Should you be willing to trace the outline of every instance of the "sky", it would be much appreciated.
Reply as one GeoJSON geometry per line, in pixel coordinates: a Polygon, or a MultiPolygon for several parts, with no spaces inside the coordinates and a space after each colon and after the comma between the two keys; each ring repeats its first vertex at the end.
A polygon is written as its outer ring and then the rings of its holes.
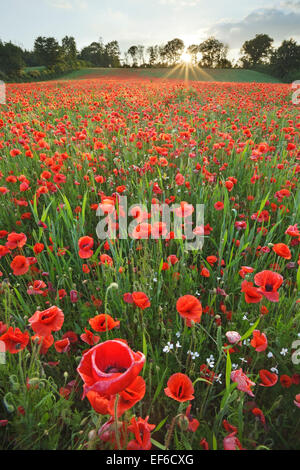
{"type": "Polygon", "coordinates": [[[4,4],[3,0],[0,12],[0,40],[11,41],[27,49],[33,49],[34,39],[38,36],[54,36],[60,41],[65,35],[74,36],[79,49],[88,45],[101,37],[105,43],[115,39],[119,41],[122,53],[132,45],[142,44],[146,46],[157,44],[163,44],[176,37],[182,39],[186,46],[199,43],[212,35],[226,43],[230,49],[229,58],[238,58],[239,51],[243,42],[259,33],[267,33],[273,38],[277,47],[285,39],[293,38],[300,42],[300,0],[253,0],[249,1],[233,0],[72,0],[10,0],[4,4]]]}

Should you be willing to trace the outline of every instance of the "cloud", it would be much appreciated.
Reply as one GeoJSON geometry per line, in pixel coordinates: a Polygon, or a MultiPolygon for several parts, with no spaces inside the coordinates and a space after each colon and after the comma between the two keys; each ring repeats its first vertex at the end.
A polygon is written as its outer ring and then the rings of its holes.
{"type": "Polygon", "coordinates": [[[287,0],[280,3],[280,7],[284,9],[288,9],[294,11],[300,11],[300,1],[287,0]]]}
{"type": "Polygon", "coordinates": [[[269,34],[277,43],[282,41],[285,37],[288,39],[292,37],[296,38],[300,36],[299,26],[300,22],[300,1],[284,1],[285,8],[296,10],[299,6],[299,11],[287,11],[277,8],[264,8],[255,10],[243,19],[239,21],[221,20],[206,31],[208,35],[213,35],[229,44],[231,48],[241,47],[244,41],[253,37],[257,34],[264,33],[269,34]]]}
{"type": "Polygon", "coordinates": [[[199,4],[199,0],[159,0],[159,3],[163,5],[171,5],[175,7],[176,9],[180,8],[191,7],[197,6],[199,4]]]}
{"type": "Polygon", "coordinates": [[[83,0],[46,0],[47,4],[55,8],[69,10],[75,8],[86,8],[87,6],[86,2],[83,0]]]}

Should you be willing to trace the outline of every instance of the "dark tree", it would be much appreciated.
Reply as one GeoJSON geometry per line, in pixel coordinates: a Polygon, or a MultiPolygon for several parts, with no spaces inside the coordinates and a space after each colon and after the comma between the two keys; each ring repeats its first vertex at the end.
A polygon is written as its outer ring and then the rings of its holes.
{"type": "Polygon", "coordinates": [[[80,59],[90,63],[92,65],[96,67],[105,66],[105,49],[102,43],[103,42],[93,42],[88,46],[84,48],[83,48],[80,54],[80,59]]]}
{"type": "Polygon", "coordinates": [[[245,68],[249,67],[254,66],[261,63],[267,63],[270,58],[272,51],[272,45],[274,41],[271,37],[266,34],[257,34],[254,38],[245,42],[242,47],[241,50],[242,57],[241,60],[245,68]]]}
{"type": "Polygon", "coordinates": [[[4,74],[9,76],[12,75],[17,75],[21,72],[22,68],[25,64],[23,60],[23,50],[19,47],[10,42],[6,43],[2,43],[0,40],[0,71],[4,74]]]}
{"type": "Polygon", "coordinates": [[[225,45],[220,41],[213,37],[209,37],[206,41],[202,42],[199,46],[199,51],[202,55],[201,66],[210,68],[214,68],[228,66],[228,61],[227,57],[228,51],[228,46],[225,45]]]}
{"type": "Polygon", "coordinates": [[[120,49],[118,41],[114,40],[106,44],[105,48],[105,52],[107,60],[109,65],[113,67],[119,67],[120,65],[120,49]]]}
{"type": "Polygon", "coordinates": [[[295,78],[297,78],[297,72],[299,75],[300,69],[300,47],[295,40],[291,39],[289,40],[284,40],[279,48],[275,50],[271,58],[271,66],[273,71],[275,75],[283,79],[288,80],[291,75],[295,72],[295,78]]]}
{"type": "Polygon", "coordinates": [[[180,56],[182,53],[184,49],[184,43],[181,39],[175,38],[167,43],[164,47],[165,52],[165,56],[167,59],[169,64],[171,65],[175,65],[179,60],[180,56]]]}
{"type": "Polygon", "coordinates": [[[187,49],[188,55],[189,53],[192,59],[193,64],[196,65],[197,63],[197,55],[199,52],[199,45],[191,44],[187,49]]]}
{"type": "Polygon", "coordinates": [[[137,59],[138,47],[134,45],[130,47],[127,52],[131,56],[133,64],[132,63],[133,68],[135,66],[137,66],[137,59]]]}
{"type": "Polygon", "coordinates": [[[35,41],[34,46],[34,51],[38,58],[41,66],[42,65],[47,67],[51,67],[57,64],[62,60],[63,52],[61,47],[54,37],[43,37],[39,36],[35,41]]]}
{"type": "Polygon", "coordinates": [[[65,36],[62,40],[62,49],[65,61],[72,62],[76,61],[78,52],[77,53],[77,48],[75,38],[73,37],[65,36]]]}

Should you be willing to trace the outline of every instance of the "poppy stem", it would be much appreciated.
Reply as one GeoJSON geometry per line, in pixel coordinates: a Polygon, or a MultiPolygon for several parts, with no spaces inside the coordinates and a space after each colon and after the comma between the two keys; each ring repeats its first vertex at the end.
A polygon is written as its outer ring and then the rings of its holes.
{"type": "Polygon", "coordinates": [[[117,394],[116,397],[114,407],[115,428],[115,434],[117,446],[118,450],[121,450],[120,437],[119,438],[118,421],[118,415],[117,411],[119,398],[119,394],[117,394]]]}

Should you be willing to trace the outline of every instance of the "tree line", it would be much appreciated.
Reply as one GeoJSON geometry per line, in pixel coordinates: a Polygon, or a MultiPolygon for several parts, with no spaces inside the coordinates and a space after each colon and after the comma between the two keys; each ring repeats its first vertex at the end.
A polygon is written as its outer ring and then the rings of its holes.
{"type": "Polygon", "coordinates": [[[300,69],[300,47],[294,39],[284,40],[278,48],[273,47],[274,41],[268,34],[257,34],[254,38],[245,41],[241,48],[239,61],[234,64],[228,59],[229,46],[214,37],[210,37],[199,44],[193,44],[186,47],[181,39],[175,38],[162,45],[154,45],[147,47],[139,44],[130,46],[121,59],[121,53],[118,41],[114,40],[104,44],[101,38],[79,51],[74,36],[65,36],[60,43],[53,37],[37,37],[34,42],[34,48],[30,51],[10,42],[3,43],[0,39],[0,79],[16,78],[21,75],[24,68],[45,68],[43,72],[34,70],[29,73],[36,74],[39,78],[43,73],[47,76],[61,74],[84,66],[99,67],[165,67],[174,66],[179,63],[184,52],[189,55],[192,65],[208,68],[230,68],[235,67],[261,70],[272,74],[285,81],[289,81],[298,77],[300,69]]]}

